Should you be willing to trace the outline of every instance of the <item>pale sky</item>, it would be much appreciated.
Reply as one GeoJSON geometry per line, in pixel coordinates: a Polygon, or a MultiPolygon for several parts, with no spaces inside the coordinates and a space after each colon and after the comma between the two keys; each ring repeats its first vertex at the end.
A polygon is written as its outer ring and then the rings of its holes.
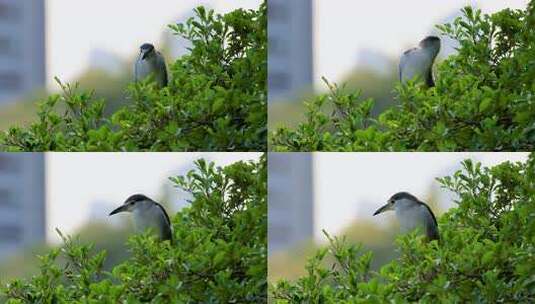
{"type": "Polygon", "coordinates": [[[432,186],[438,191],[441,209],[446,209],[453,206],[451,194],[440,188],[438,183],[433,179],[448,175],[461,168],[460,162],[465,159],[470,158],[487,166],[491,166],[507,160],[514,161],[523,161],[527,159],[529,153],[315,153],[314,159],[315,211],[315,237],[317,241],[324,241],[324,237],[320,230],[325,229],[332,233],[338,233],[358,218],[384,225],[389,220],[395,220],[394,213],[383,214],[373,217],[373,212],[387,202],[388,198],[395,193],[401,191],[408,191],[425,202],[432,186]]]}
{"type": "Polygon", "coordinates": [[[433,29],[435,24],[440,23],[466,5],[474,4],[485,12],[490,13],[507,7],[512,8],[525,8],[528,0],[485,0],[480,1],[458,0],[412,0],[402,1],[384,0],[362,1],[332,0],[314,0],[315,34],[314,38],[315,64],[314,81],[317,89],[323,90],[321,76],[325,76],[332,81],[341,81],[358,63],[358,53],[359,49],[377,50],[397,60],[402,51],[414,46],[433,29]]]}
{"type": "Polygon", "coordinates": [[[58,76],[65,81],[71,81],[88,67],[89,57],[92,50],[99,49],[115,54],[125,60],[137,54],[139,46],[144,42],[154,42],[156,47],[162,35],[163,31],[167,31],[167,25],[182,17],[190,14],[192,8],[204,4],[221,13],[227,12],[239,7],[251,9],[257,8],[261,0],[235,0],[231,1],[219,0],[115,0],[111,1],[103,0],[46,0],[47,82],[49,89],[57,89],[53,77],[58,76]]]}
{"type": "MultiPolygon", "coordinates": [[[[184,173],[193,165],[193,161],[202,158],[213,161],[220,167],[241,160],[259,159],[261,153],[46,153],[46,173],[47,241],[58,242],[58,237],[54,230],[57,227],[65,233],[71,234],[89,221],[92,216],[97,217],[101,220],[109,220],[111,224],[119,222],[122,217],[108,218],[106,215],[124,202],[127,197],[135,193],[142,193],[156,200],[161,195],[164,186],[171,187],[172,183],[168,181],[168,177],[184,173]]],[[[172,207],[176,208],[185,203],[182,199],[178,198],[172,188],[170,192],[173,197],[172,207]]]]}

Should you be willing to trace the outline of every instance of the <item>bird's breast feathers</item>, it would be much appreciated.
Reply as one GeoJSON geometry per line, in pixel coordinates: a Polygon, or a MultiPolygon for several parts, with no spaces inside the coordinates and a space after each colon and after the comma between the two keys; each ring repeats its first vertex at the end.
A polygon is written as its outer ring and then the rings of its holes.
{"type": "Polygon", "coordinates": [[[134,71],[135,81],[141,81],[148,77],[152,75],[160,86],[167,86],[167,73],[165,61],[159,52],[156,56],[152,56],[148,58],[143,59],[139,57],[134,66],[134,71]]]}
{"type": "Polygon", "coordinates": [[[137,80],[139,81],[144,79],[149,76],[149,75],[155,71],[155,67],[154,63],[153,63],[148,60],[138,60],[136,63],[135,69],[135,73],[136,79],[137,80]]]}

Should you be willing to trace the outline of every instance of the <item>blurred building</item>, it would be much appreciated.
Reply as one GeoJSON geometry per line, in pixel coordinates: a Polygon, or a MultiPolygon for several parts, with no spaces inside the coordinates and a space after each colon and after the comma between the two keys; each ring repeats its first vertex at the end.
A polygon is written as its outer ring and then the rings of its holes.
{"type": "Polygon", "coordinates": [[[33,90],[44,87],[45,83],[45,7],[44,0],[0,0],[0,104],[12,101],[33,90]]]}
{"type": "Polygon", "coordinates": [[[301,90],[311,88],[313,84],[313,19],[312,21],[313,9],[312,0],[295,0],[291,1],[283,0],[268,0],[268,7],[268,100],[270,102],[274,102],[291,99],[297,93],[301,90]]]}
{"type": "Polygon", "coordinates": [[[45,241],[45,168],[44,153],[0,153],[0,258],[4,257],[26,246],[45,241]]]}
{"type": "Polygon", "coordinates": [[[300,242],[312,239],[314,231],[313,184],[313,155],[310,153],[270,153],[268,159],[268,168],[269,172],[268,181],[268,248],[269,252],[286,249],[291,246],[295,246],[300,242]]]}

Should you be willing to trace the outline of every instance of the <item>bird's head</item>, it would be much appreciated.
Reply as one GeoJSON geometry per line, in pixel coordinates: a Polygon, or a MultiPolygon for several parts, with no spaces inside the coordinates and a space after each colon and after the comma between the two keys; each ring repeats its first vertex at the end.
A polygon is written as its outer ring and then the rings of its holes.
{"type": "Polygon", "coordinates": [[[439,37],[435,36],[427,36],[427,37],[420,41],[419,46],[424,49],[430,49],[437,53],[440,49],[441,41],[439,37]]]}
{"type": "Polygon", "coordinates": [[[407,192],[398,192],[389,198],[388,202],[384,205],[375,211],[373,215],[375,216],[375,215],[391,210],[395,210],[398,208],[408,207],[412,206],[418,202],[417,198],[411,194],[407,192]]]}
{"type": "Polygon", "coordinates": [[[126,201],[121,206],[112,211],[109,215],[109,216],[122,212],[132,212],[136,209],[148,208],[149,207],[153,204],[152,200],[146,196],[142,194],[135,194],[126,199],[126,201]]]}
{"type": "Polygon", "coordinates": [[[145,43],[140,46],[140,51],[141,57],[143,60],[153,55],[155,50],[153,45],[149,43],[145,43]]]}

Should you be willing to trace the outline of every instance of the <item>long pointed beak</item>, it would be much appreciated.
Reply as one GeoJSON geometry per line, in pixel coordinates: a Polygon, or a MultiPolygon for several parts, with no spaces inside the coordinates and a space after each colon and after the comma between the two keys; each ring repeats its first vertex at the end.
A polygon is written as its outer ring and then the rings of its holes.
{"type": "Polygon", "coordinates": [[[148,53],[149,52],[142,52],[144,51],[141,52],[142,54],[141,53],[142,57],[141,57],[143,61],[145,59],[148,53]]]}
{"type": "Polygon", "coordinates": [[[119,207],[114,210],[110,213],[109,212],[109,216],[125,211],[126,211],[126,206],[128,205],[123,205],[119,207]]]}
{"type": "Polygon", "coordinates": [[[386,211],[391,210],[392,206],[390,203],[388,203],[384,205],[375,211],[373,215],[374,216],[378,214],[382,213],[386,211]]]}

